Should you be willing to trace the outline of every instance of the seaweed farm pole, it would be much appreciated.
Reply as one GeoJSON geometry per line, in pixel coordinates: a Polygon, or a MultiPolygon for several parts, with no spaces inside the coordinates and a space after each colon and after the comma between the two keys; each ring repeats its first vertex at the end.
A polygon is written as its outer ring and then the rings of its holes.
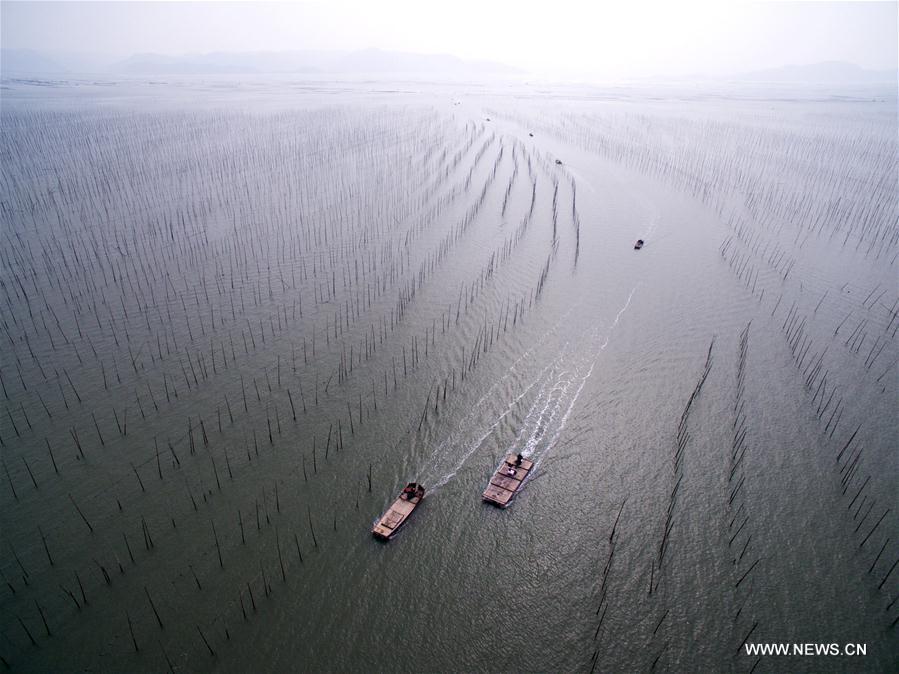
{"type": "Polygon", "coordinates": [[[145,492],[145,489],[139,474],[136,468],[132,462],[131,464],[130,464],[135,475],[136,476],[140,486],[142,492],[145,492]]]}
{"type": "Polygon", "coordinates": [[[224,569],[223,563],[219,541],[213,520],[210,520],[213,532],[217,550],[218,558],[220,564],[220,568],[224,569]]]}
{"type": "Polygon", "coordinates": [[[198,590],[202,590],[202,586],[192,565],[189,565],[189,569],[190,569],[193,577],[197,586],[198,590]]]}
{"type": "Polygon", "coordinates": [[[82,604],[86,605],[89,603],[86,597],[85,591],[83,585],[76,570],[74,573],[76,580],[78,584],[82,599],[82,604]]]}
{"type": "Polygon", "coordinates": [[[282,576],[282,581],[286,582],[286,575],[282,555],[280,543],[280,539],[279,532],[276,526],[275,536],[276,534],[276,543],[279,561],[280,568],[282,576]]]}
{"type": "Polygon", "coordinates": [[[206,646],[212,656],[215,657],[216,655],[215,651],[213,650],[205,636],[199,626],[200,625],[196,625],[196,628],[202,640],[206,646]]]}
{"type": "Polygon", "coordinates": [[[27,461],[24,456],[20,456],[23,462],[35,489],[37,490],[38,486],[32,471],[27,461]]]}
{"type": "Polygon", "coordinates": [[[91,415],[97,434],[101,444],[101,446],[105,446],[102,435],[99,428],[98,423],[95,416],[92,411],[91,415]]]}
{"type": "Polygon", "coordinates": [[[160,629],[164,629],[164,626],[159,614],[151,597],[146,586],[144,586],[144,591],[150,604],[150,605],[160,629]]]}
{"type": "Polygon", "coordinates": [[[149,550],[154,547],[152,539],[150,535],[149,528],[144,517],[142,515],[141,519],[142,531],[144,537],[145,547],[146,550],[149,550]]]}
{"type": "Polygon", "coordinates": [[[899,556],[896,560],[892,565],[883,578],[878,586],[878,590],[881,589],[896,567],[899,562],[899,556]]]}
{"type": "Polygon", "coordinates": [[[81,510],[77,504],[74,500],[70,493],[68,495],[69,499],[82,519],[89,529],[92,534],[94,530],[92,526],[81,510]]]}
{"type": "Polygon", "coordinates": [[[759,624],[757,620],[751,628],[742,641],[738,647],[736,652],[737,652],[738,656],[744,645],[748,640],[759,624]]]}
{"type": "MultiPolygon", "coordinates": [[[[18,566],[22,573],[22,579],[25,585],[29,585],[29,572],[25,568],[21,560],[11,542],[9,542],[8,545],[18,566]]],[[[12,587],[7,580],[7,584],[10,585],[10,590],[12,587]]],[[[14,589],[12,593],[15,593],[14,589]]]]}
{"type": "Polygon", "coordinates": [[[295,544],[299,557],[300,562],[304,564],[304,562],[301,550],[296,532],[294,532],[294,536],[295,544]]]}
{"type": "Polygon", "coordinates": [[[59,475],[59,472],[51,446],[47,437],[45,437],[45,441],[51,460],[55,473],[59,475]]]}
{"type": "Polygon", "coordinates": [[[18,496],[10,476],[8,468],[4,459],[2,462],[7,479],[14,498],[18,501],[18,496]]]}
{"type": "Polygon", "coordinates": [[[260,569],[262,578],[264,593],[266,597],[270,596],[271,589],[266,577],[265,568],[260,558],[260,569]]]}
{"type": "Polygon", "coordinates": [[[42,620],[45,629],[46,635],[48,637],[52,636],[52,632],[47,622],[44,612],[42,608],[36,600],[34,600],[35,605],[42,620]]]}
{"type": "Polygon", "coordinates": [[[54,566],[54,562],[50,553],[47,543],[46,539],[46,535],[42,531],[41,526],[38,526],[38,531],[41,538],[44,549],[49,562],[50,566],[54,566]]]}
{"type": "Polygon", "coordinates": [[[609,542],[611,543],[615,534],[619,520],[625,504],[627,500],[626,497],[624,501],[623,501],[615,520],[614,524],[609,537],[609,542]]]}
{"type": "Polygon", "coordinates": [[[66,595],[70,597],[75,604],[76,605],[76,609],[80,611],[82,607],[73,593],[67,588],[60,584],[59,587],[66,595]]]}
{"type": "Polygon", "coordinates": [[[135,651],[135,652],[139,652],[139,647],[134,634],[133,625],[130,615],[126,609],[126,616],[128,624],[130,634],[135,651]]]}
{"type": "Polygon", "coordinates": [[[130,559],[132,563],[135,563],[134,557],[127,538],[127,536],[123,531],[123,537],[130,559]]]}
{"type": "Polygon", "coordinates": [[[77,432],[74,426],[70,428],[70,433],[74,440],[80,455],[83,460],[85,457],[82,447],[77,435],[77,432]]]}
{"type": "Polygon", "coordinates": [[[418,431],[420,431],[423,424],[427,415],[430,400],[430,396],[433,391],[433,384],[432,384],[427,396],[422,416],[421,415],[420,421],[418,427],[418,431]]]}
{"type": "Polygon", "coordinates": [[[867,573],[869,574],[873,572],[874,569],[882,554],[890,540],[889,536],[884,542],[880,550],[871,565],[867,573]]]}
{"type": "Polygon", "coordinates": [[[287,390],[288,396],[290,403],[292,414],[293,421],[296,421],[296,414],[293,400],[290,391],[289,387],[287,390]]]}
{"type": "Polygon", "coordinates": [[[313,539],[314,545],[317,549],[318,546],[313,526],[311,515],[311,511],[308,505],[307,508],[307,517],[310,530],[313,539]]]}

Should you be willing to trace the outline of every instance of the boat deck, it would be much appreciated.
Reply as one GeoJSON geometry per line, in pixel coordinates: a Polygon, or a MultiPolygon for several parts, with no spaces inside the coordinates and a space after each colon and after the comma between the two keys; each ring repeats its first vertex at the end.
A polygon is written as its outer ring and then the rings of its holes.
{"type": "Polygon", "coordinates": [[[533,467],[533,461],[524,458],[519,466],[515,466],[516,456],[511,454],[506,456],[503,462],[492,476],[489,483],[482,496],[483,500],[499,507],[504,508],[508,506],[515,495],[520,489],[525,479],[533,467]]]}
{"type": "Polygon", "coordinates": [[[392,537],[420,503],[424,495],[417,495],[408,500],[401,497],[397,498],[375,524],[372,529],[372,533],[377,537],[384,539],[388,539],[392,537]]]}

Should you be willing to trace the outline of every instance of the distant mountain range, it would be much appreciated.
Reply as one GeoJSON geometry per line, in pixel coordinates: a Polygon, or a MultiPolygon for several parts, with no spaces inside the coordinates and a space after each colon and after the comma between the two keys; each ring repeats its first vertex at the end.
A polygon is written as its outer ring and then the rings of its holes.
{"type": "Polygon", "coordinates": [[[4,77],[10,74],[22,74],[26,75],[39,74],[52,74],[66,72],[66,68],[56,61],[39,52],[22,49],[0,49],[0,71],[4,77]]]}
{"type": "Polygon", "coordinates": [[[17,49],[1,49],[0,54],[0,70],[4,77],[20,75],[99,73],[110,75],[194,75],[227,74],[315,73],[326,74],[402,73],[463,75],[480,74],[513,74],[521,71],[503,64],[485,61],[471,61],[444,54],[420,54],[370,49],[355,51],[317,51],[307,50],[267,52],[220,52],[179,55],[174,56],[149,53],[135,54],[123,60],[104,60],[99,55],[46,52],[17,49]]]}
{"type": "MultiPolygon", "coordinates": [[[[470,76],[475,75],[516,75],[524,71],[496,62],[465,60],[446,54],[422,54],[371,49],[352,51],[320,51],[312,50],[197,53],[180,55],[165,55],[140,52],[120,61],[101,54],[82,52],[37,51],[22,49],[0,49],[0,73],[4,77],[86,75],[94,74],[135,76],[277,74],[295,73],[318,74],[397,74],[470,76]]],[[[792,65],[725,76],[656,77],[642,78],[651,81],[726,81],[752,83],[843,85],[878,84],[897,84],[898,70],[869,70],[847,62],[824,62],[807,65],[792,65]]]]}

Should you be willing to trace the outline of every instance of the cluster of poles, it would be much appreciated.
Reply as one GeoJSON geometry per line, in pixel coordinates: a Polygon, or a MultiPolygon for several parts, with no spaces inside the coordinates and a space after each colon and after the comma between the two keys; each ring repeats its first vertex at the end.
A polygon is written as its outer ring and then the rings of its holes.
{"type": "MultiPolygon", "coordinates": [[[[557,250],[556,222],[563,210],[558,169],[516,139],[488,133],[483,124],[457,125],[428,110],[399,119],[379,111],[325,113],[315,110],[264,116],[229,114],[15,113],[3,118],[5,144],[10,160],[0,174],[0,203],[4,361],[0,367],[0,390],[6,406],[0,424],[6,504],[35,530],[9,533],[2,570],[11,645],[0,654],[7,664],[78,623],[117,624],[136,654],[155,649],[174,668],[164,644],[187,623],[197,650],[215,657],[242,622],[250,620],[281,583],[303,584],[299,571],[340,527],[369,516],[359,505],[390,458],[372,452],[357,439],[363,428],[425,386],[413,425],[422,430],[503,336],[523,324],[545,290],[550,260],[540,269],[534,250],[557,250]],[[482,239],[492,243],[469,262],[467,278],[449,288],[443,278],[482,239]],[[515,264],[533,268],[531,284],[504,290],[503,275],[515,264]],[[118,621],[109,618],[112,593],[137,597],[118,621]],[[336,488],[349,495],[348,505],[332,509],[326,495],[336,488]],[[465,335],[471,335],[453,360],[443,356],[465,335]],[[496,234],[496,219],[514,225],[496,234]]],[[[578,220],[571,178],[572,218],[578,220]]]]}

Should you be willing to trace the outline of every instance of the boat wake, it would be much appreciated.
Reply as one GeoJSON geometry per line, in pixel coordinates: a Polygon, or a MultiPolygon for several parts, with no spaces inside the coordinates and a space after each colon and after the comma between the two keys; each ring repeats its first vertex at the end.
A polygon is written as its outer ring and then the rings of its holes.
{"type": "Polygon", "coordinates": [[[580,304],[575,304],[566,313],[529,348],[524,351],[509,367],[504,375],[492,384],[448,437],[439,443],[429,463],[431,469],[423,472],[422,479],[423,484],[429,485],[429,492],[433,493],[452,479],[469,459],[510,413],[516,409],[520,401],[540,382],[551,365],[544,366],[535,379],[509,401],[499,413],[491,419],[479,421],[478,417],[482,415],[487,408],[485,403],[496,398],[498,390],[512,378],[518,374],[518,366],[531,357],[538,346],[547,342],[548,338],[555,334],[580,304]],[[465,437],[470,436],[472,429],[481,429],[480,434],[474,439],[466,441],[465,437]],[[463,448],[461,453],[455,451],[461,443],[463,448]]]}
{"type": "MultiPolygon", "coordinates": [[[[465,464],[484,444],[506,417],[515,410],[532,391],[537,390],[525,414],[514,442],[502,455],[519,453],[533,461],[535,470],[556,445],[586,383],[593,373],[600,355],[607,346],[622,316],[629,307],[637,286],[635,286],[611,323],[603,330],[597,325],[576,343],[566,342],[559,351],[558,355],[548,364],[492,417],[479,422],[478,418],[488,408],[484,404],[495,397],[497,388],[513,374],[516,365],[529,355],[535,348],[528,349],[512,365],[506,375],[492,386],[460,423],[457,429],[439,445],[432,462],[432,469],[424,473],[422,478],[432,494],[454,478],[465,464]],[[478,429],[475,437],[465,442],[463,438],[472,434],[473,429],[478,429]],[[461,441],[465,443],[461,453],[453,451],[461,441]],[[453,465],[446,469],[447,460],[453,465]]],[[[546,335],[555,332],[561,323],[561,319],[546,335]]],[[[527,480],[535,473],[531,470],[527,480]]]]}
{"type": "Polygon", "coordinates": [[[604,333],[595,328],[589,338],[593,346],[587,350],[587,355],[575,359],[571,366],[565,367],[569,356],[563,352],[559,357],[559,368],[547,376],[535,400],[527,414],[515,442],[511,448],[511,453],[520,453],[534,462],[534,469],[529,473],[529,477],[534,474],[541,463],[556,445],[581,394],[586,383],[591,376],[601,354],[609,344],[612,334],[630,304],[637,287],[635,286],[630,292],[626,301],[604,333]]]}

